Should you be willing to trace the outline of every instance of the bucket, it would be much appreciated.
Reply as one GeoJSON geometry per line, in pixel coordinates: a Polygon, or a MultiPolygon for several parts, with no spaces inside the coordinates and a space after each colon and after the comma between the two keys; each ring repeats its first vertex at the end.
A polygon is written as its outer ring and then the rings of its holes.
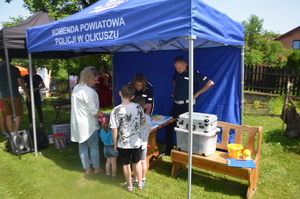
{"type": "Polygon", "coordinates": [[[228,154],[229,158],[239,159],[241,154],[241,150],[243,149],[243,146],[238,144],[229,144],[227,145],[228,149],[228,154]]]}

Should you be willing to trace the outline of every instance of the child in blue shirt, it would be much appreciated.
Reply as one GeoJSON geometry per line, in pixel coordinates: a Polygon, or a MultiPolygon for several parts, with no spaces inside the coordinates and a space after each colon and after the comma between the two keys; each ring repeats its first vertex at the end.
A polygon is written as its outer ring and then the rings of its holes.
{"type": "Polygon", "coordinates": [[[105,167],[106,173],[107,176],[116,177],[117,165],[117,158],[118,154],[114,149],[114,142],[112,136],[112,131],[109,126],[109,117],[111,117],[107,114],[101,116],[99,120],[101,122],[100,137],[100,138],[104,145],[104,155],[106,159],[106,163],[105,167]]]}

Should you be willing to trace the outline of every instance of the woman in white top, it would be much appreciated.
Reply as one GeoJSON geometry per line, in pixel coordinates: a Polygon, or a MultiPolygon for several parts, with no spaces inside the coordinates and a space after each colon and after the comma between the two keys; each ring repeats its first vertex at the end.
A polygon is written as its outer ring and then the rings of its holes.
{"type": "Polygon", "coordinates": [[[71,97],[71,141],[79,143],[79,153],[83,167],[85,170],[85,174],[90,174],[92,170],[90,167],[89,158],[91,158],[92,164],[94,169],[94,173],[99,173],[103,171],[100,167],[99,142],[99,132],[100,128],[98,120],[101,114],[99,110],[99,104],[98,95],[93,88],[97,82],[100,75],[100,73],[96,68],[92,66],[88,66],[81,71],[79,84],[75,86],[72,92],[71,97]]]}

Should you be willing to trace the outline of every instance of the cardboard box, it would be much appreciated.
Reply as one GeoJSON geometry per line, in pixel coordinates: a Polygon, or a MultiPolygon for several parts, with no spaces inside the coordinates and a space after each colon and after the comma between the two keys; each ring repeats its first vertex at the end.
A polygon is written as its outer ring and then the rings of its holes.
{"type": "Polygon", "coordinates": [[[56,125],[52,125],[53,136],[55,135],[53,134],[64,133],[66,134],[66,141],[67,143],[71,142],[70,135],[71,137],[70,132],[71,134],[70,129],[70,124],[54,124],[56,125]]]}
{"type": "MultiPolygon", "coordinates": [[[[216,128],[217,126],[217,122],[218,118],[217,115],[211,114],[202,113],[194,112],[193,115],[193,131],[197,131],[206,132],[210,131],[216,128]]],[[[185,129],[189,130],[188,129],[189,117],[189,112],[187,112],[180,115],[179,116],[177,123],[178,128],[185,129]]]]}
{"type": "MultiPolygon", "coordinates": [[[[208,132],[202,132],[192,131],[193,135],[193,143],[192,152],[195,154],[203,155],[204,156],[208,156],[215,152],[216,148],[217,138],[218,133],[219,135],[220,129],[216,128],[208,132]]],[[[176,131],[177,141],[177,149],[180,150],[188,152],[188,137],[189,133],[188,130],[184,129],[176,128],[175,126],[174,130],[176,131]]]]}

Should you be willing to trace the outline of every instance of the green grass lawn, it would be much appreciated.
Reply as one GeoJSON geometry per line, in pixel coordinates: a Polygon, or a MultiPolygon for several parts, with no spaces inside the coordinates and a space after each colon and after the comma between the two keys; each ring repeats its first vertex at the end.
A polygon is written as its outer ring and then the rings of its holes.
{"type": "MultiPolygon", "coordinates": [[[[105,176],[104,172],[100,174],[92,174],[88,177],[85,177],[78,154],[78,143],[69,143],[67,147],[63,149],[57,149],[51,144],[49,148],[39,151],[39,156],[35,158],[34,153],[23,154],[20,158],[5,151],[5,146],[6,138],[0,136],[0,198],[23,198],[29,199],[36,198],[48,198],[52,199],[60,198],[64,199],[73,198],[116,198],[120,199],[127,198],[163,198],[187,198],[187,170],[183,171],[177,178],[171,178],[170,176],[172,165],[170,157],[163,157],[163,161],[154,166],[147,174],[147,183],[145,189],[141,191],[134,189],[133,193],[127,192],[122,186],[125,180],[122,171],[122,167],[118,166],[118,175],[115,179],[105,176]]],[[[300,176],[299,172],[300,158],[300,139],[292,139],[281,135],[282,121],[278,116],[250,115],[244,116],[244,124],[263,127],[263,142],[259,180],[258,188],[253,198],[261,199],[278,198],[282,198],[295,199],[300,198],[300,176]]],[[[206,198],[213,199],[218,198],[222,199],[229,198],[245,198],[247,189],[247,182],[228,176],[196,168],[192,169],[192,190],[191,194],[192,198],[206,198]]],[[[55,112],[49,103],[45,102],[43,109],[45,120],[44,122],[46,133],[52,133],[52,127],[51,126],[54,120],[55,112]]],[[[26,107],[22,121],[21,129],[26,129],[28,126],[27,113],[26,107]]],[[[68,119],[70,113],[62,110],[63,119],[68,119]]],[[[105,159],[101,157],[101,165],[105,164],[105,159]]],[[[161,149],[164,149],[164,143],[159,143],[161,149]]]]}

